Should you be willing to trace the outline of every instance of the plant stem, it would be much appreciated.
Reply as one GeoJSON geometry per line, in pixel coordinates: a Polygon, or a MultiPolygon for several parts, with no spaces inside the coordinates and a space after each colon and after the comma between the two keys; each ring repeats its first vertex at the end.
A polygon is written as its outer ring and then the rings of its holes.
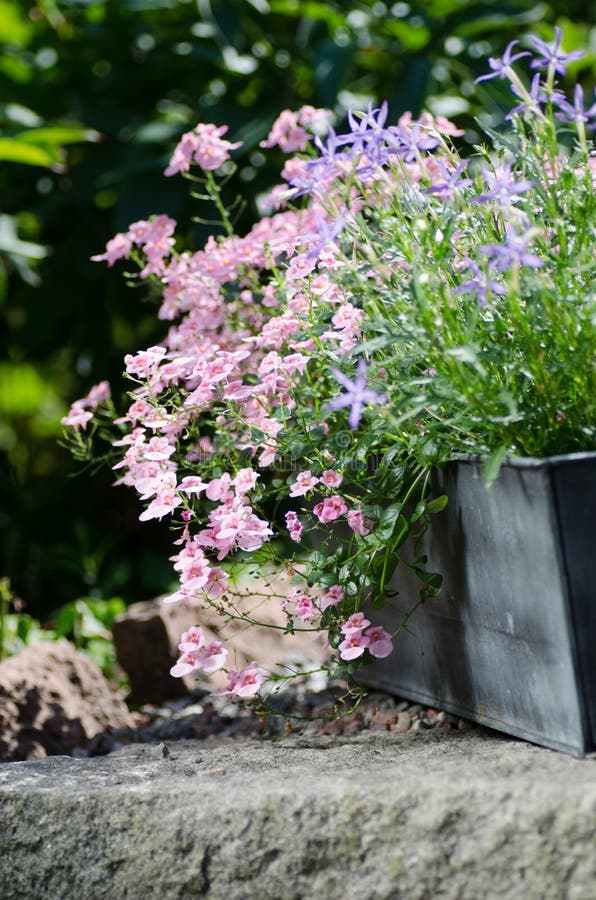
{"type": "Polygon", "coordinates": [[[9,605],[12,598],[10,587],[10,583],[7,577],[0,579],[0,662],[5,658],[5,649],[4,645],[5,637],[5,623],[9,605]]]}

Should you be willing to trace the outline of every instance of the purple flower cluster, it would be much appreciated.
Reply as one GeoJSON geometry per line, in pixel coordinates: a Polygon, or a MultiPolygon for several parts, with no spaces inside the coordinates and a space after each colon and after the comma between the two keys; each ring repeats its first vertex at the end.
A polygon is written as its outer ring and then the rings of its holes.
{"type": "Polygon", "coordinates": [[[406,163],[417,161],[421,155],[437,148],[441,142],[438,137],[424,129],[419,122],[409,127],[394,125],[387,126],[388,105],[386,101],[378,108],[370,108],[359,115],[350,109],[348,116],[349,132],[338,134],[330,127],[325,139],[315,138],[314,143],[319,152],[319,158],[306,162],[303,172],[289,181],[294,197],[306,194],[321,195],[325,193],[328,180],[350,170],[364,176],[387,164],[392,156],[401,156],[406,163]]]}

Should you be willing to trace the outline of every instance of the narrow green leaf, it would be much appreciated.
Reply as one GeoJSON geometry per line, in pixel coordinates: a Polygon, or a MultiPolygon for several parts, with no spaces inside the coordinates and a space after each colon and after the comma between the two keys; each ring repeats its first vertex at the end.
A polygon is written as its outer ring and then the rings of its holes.
{"type": "Polygon", "coordinates": [[[56,153],[52,153],[44,148],[10,138],[0,138],[0,160],[50,168],[54,167],[59,161],[56,153]]]}
{"type": "Polygon", "coordinates": [[[498,476],[502,464],[508,452],[508,448],[505,446],[501,446],[494,451],[488,458],[485,463],[483,468],[484,476],[487,487],[490,489],[498,476]]]}
{"type": "Polygon", "coordinates": [[[28,130],[15,135],[15,139],[28,144],[41,145],[45,146],[50,145],[58,147],[68,144],[88,142],[96,142],[100,139],[100,135],[97,131],[77,126],[47,126],[28,130]]]}

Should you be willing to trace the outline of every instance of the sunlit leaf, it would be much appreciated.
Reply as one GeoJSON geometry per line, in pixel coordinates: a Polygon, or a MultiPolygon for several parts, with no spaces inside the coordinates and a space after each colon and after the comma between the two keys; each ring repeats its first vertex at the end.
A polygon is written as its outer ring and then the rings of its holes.
{"type": "Polygon", "coordinates": [[[27,165],[38,166],[49,168],[54,168],[59,162],[59,156],[55,151],[51,152],[45,148],[30,144],[22,140],[17,140],[10,138],[0,137],[0,160],[15,162],[27,165]]]}

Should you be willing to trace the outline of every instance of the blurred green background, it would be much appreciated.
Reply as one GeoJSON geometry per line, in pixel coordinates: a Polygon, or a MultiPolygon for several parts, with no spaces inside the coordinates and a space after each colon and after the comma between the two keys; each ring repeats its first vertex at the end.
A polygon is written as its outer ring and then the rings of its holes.
{"type": "MultiPolygon", "coordinates": [[[[129,603],[167,590],[171,582],[168,529],[152,523],[140,525],[134,491],[112,488],[110,471],[76,473],[76,464],[58,443],[61,415],[94,383],[108,377],[119,392],[123,354],[159,341],[163,331],[141,290],[127,288],[121,272],[89,261],[115,232],[152,213],[164,212],[187,221],[196,212],[183,179],[161,176],[177,137],[201,120],[230,124],[230,139],[245,141],[231,193],[241,193],[247,203],[240,229],[256,218],[254,197],[278,182],[280,157],[267,157],[257,148],[280,109],[305,103],[333,108],[341,119],[347,107],[388,98],[394,118],[407,108],[418,114],[422,106],[454,118],[467,131],[463,140],[473,145],[480,136],[475,117],[482,106],[495,125],[512,102],[508,87],[498,80],[473,88],[473,79],[487,70],[486,57],[500,53],[509,41],[531,31],[550,41],[553,23],[563,26],[565,51],[595,44],[586,2],[474,2],[467,0],[404,2],[285,0],[40,0],[36,3],[0,1],[0,575],[8,577],[29,612],[44,619],[58,607],[81,596],[99,599],[119,594],[129,603]]],[[[573,65],[572,75],[590,88],[594,80],[594,55],[573,65]]],[[[197,231],[186,236],[195,247],[206,236],[197,231]]]]}

